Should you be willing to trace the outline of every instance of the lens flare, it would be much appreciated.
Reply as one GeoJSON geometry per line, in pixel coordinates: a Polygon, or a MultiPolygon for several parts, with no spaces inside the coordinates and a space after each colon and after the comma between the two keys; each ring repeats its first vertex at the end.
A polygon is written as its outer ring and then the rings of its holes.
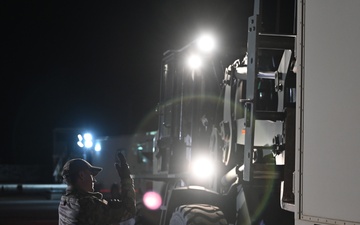
{"type": "Polygon", "coordinates": [[[162,201],[161,197],[158,193],[151,191],[146,193],[145,193],[143,197],[143,202],[146,207],[151,210],[154,210],[159,209],[162,203],[162,201]]]}

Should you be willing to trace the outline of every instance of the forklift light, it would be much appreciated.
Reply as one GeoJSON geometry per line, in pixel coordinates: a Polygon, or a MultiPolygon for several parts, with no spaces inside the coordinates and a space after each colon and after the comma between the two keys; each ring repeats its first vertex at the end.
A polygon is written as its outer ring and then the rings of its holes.
{"type": "Polygon", "coordinates": [[[191,55],[188,60],[188,66],[189,64],[190,68],[195,69],[199,68],[201,65],[201,60],[199,56],[195,55],[191,55]]]}
{"type": "Polygon", "coordinates": [[[207,34],[203,35],[197,39],[196,43],[199,49],[205,52],[211,52],[215,47],[215,43],[214,39],[211,35],[207,34]]]}
{"type": "Polygon", "coordinates": [[[211,160],[205,157],[201,157],[192,161],[190,168],[191,172],[191,174],[197,178],[206,179],[213,175],[215,171],[215,167],[211,160]]]}

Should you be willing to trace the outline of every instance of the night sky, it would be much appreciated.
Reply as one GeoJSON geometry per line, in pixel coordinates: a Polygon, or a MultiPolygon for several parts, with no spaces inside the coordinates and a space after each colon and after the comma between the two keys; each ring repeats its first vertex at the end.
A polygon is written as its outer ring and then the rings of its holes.
{"type": "MultiPolygon", "coordinates": [[[[57,128],[85,128],[94,131],[98,136],[130,134],[140,131],[156,130],[157,118],[154,113],[159,98],[160,68],[163,51],[171,49],[178,49],[195,39],[197,35],[203,31],[209,30],[216,34],[224,56],[229,52],[238,52],[245,42],[247,21],[252,5],[248,1],[230,0],[177,1],[173,0],[153,1],[1,1],[1,125],[2,129],[0,154],[0,164],[40,164],[51,160],[53,130],[57,128]]],[[[239,55],[233,58],[229,57],[232,63],[239,55]]]]}

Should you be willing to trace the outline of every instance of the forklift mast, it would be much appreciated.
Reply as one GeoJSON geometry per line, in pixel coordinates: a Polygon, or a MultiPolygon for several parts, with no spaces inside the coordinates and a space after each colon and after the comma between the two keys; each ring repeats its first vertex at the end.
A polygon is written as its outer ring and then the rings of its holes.
{"type": "Polygon", "coordinates": [[[220,92],[220,87],[217,69],[213,66],[213,61],[211,56],[207,58],[202,67],[198,69],[191,68],[187,63],[187,58],[195,49],[191,46],[180,51],[169,51],[165,52],[162,62],[160,93],[160,100],[158,108],[159,119],[158,122],[158,136],[157,145],[158,149],[157,156],[160,162],[156,172],[163,173],[182,173],[186,171],[186,166],[194,155],[204,151],[199,146],[208,146],[211,130],[217,115],[216,109],[218,104],[218,96],[220,92]]]}

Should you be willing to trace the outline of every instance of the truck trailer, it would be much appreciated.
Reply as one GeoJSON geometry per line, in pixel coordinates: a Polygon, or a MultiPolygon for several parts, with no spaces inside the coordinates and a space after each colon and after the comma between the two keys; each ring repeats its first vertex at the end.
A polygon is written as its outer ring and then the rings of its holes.
{"type": "MultiPolygon", "coordinates": [[[[357,149],[360,123],[357,118],[360,113],[359,99],[360,95],[358,70],[360,30],[359,19],[360,0],[337,0],[293,0],[292,8],[288,9],[292,14],[291,21],[293,30],[283,33],[281,10],[271,12],[274,20],[264,20],[269,1],[254,0],[253,16],[248,17],[247,42],[246,53],[222,70],[209,55],[201,69],[189,69],[185,64],[185,57],[196,52],[194,42],[179,50],[166,52],[162,61],[160,100],[158,108],[159,121],[153,163],[153,175],[135,176],[135,179],[148,179],[153,181],[153,188],[161,197],[161,206],[155,209],[147,209],[139,204],[137,224],[181,225],[190,224],[194,225],[207,224],[212,225],[243,224],[270,225],[275,224],[316,225],[324,224],[360,225],[360,166],[360,153],[357,149]],[[205,169],[197,178],[192,173],[197,158],[202,159],[200,168],[205,169]],[[203,160],[207,157],[212,161],[209,165],[203,160]],[[270,26],[276,29],[266,29],[270,26]]],[[[276,9],[281,9],[281,1],[270,1],[280,5],[276,9]]]]}

